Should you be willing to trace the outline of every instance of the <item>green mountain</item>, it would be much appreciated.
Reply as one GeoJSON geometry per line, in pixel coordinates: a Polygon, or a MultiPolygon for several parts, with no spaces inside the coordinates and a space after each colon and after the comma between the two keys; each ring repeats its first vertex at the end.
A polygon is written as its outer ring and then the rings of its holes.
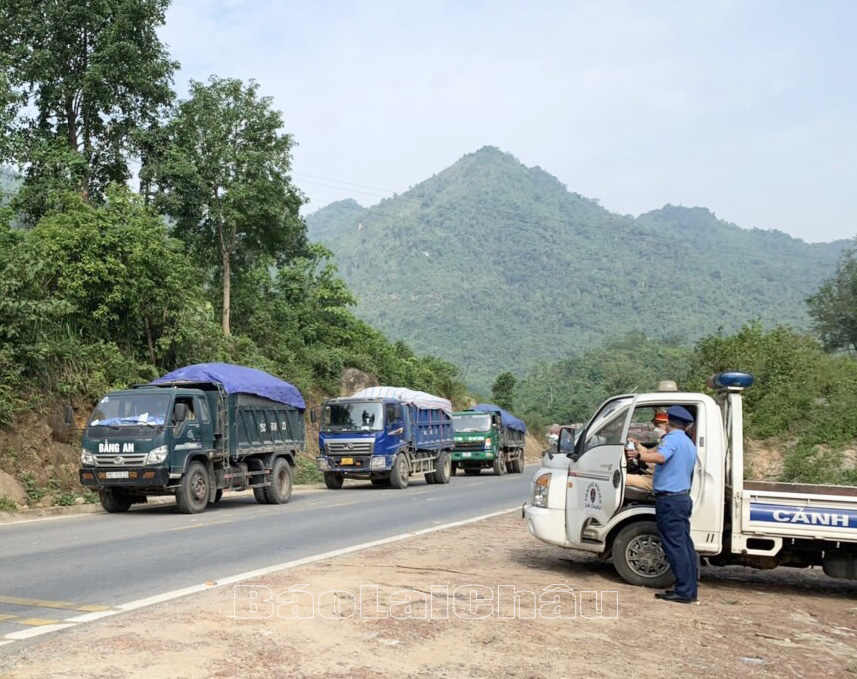
{"type": "Polygon", "coordinates": [[[342,274],[359,299],[357,314],[394,339],[405,339],[421,352],[430,352],[459,363],[471,385],[484,389],[503,370],[521,371],[535,362],[566,358],[607,339],[641,329],[648,337],[695,339],[718,329],[733,330],[749,319],[806,326],[805,300],[833,270],[846,241],[812,245],[777,231],[745,230],[719,219],[707,209],[668,206],[634,218],[611,213],[595,201],[569,191],[559,180],[538,167],[529,168],[495,147],[484,147],[405,193],[365,209],[352,200],[331,204],[306,217],[310,236],[334,251],[342,274]]]}

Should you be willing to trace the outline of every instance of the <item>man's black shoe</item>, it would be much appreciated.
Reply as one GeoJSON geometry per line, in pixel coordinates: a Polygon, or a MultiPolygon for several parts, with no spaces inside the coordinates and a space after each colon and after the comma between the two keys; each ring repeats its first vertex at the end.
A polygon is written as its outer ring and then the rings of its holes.
{"type": "Polygon", "coordinates": [[[696,598],[686,598],[679,596],[673,591],[669,591],[667,592],[655,594],[655,598],[666,601],[677,603],[681,603],[686,604],[695,603],[699,600],[696,598]]]}

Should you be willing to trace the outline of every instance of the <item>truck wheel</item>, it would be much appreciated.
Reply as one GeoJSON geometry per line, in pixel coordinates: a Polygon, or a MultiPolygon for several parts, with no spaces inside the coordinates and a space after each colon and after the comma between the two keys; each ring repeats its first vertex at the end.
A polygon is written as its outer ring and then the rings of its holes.
{"type": "Polygon", "coordinates": [[[433,473],[434,483],[441,484],[447,484],[450,482],[451,474],[451,460],[448,451],[441,451],[436,459],[435,468],[435,472],[433,473]]]}
{"type": "Polygon", "coordinates": [[[507,459],[506,462],[505,466],[507,474],[508,473],[514,473],[514,460],[511,460],[507,459]]]}
{"type": "Polygon", "coordinates": [[[494,475],[499,476],[504,475],[506,471],[505,457],[503,451],[499,451],[494,461],[493,465],[493,469],[494,475]]]}
{"type": "Polygon", "coordinates": [[[109,513],[120,513],[127,512],[132,504],[131,499],[124,490],[116,489],[105,489],[100,492],[100,501],[103,508],[109,513]]]}
{"type": "Polygon", "coordinates": [[[436,482],[435,477],[435,472],[430,472],[425,474],[425,480],[427,484],[433,484],[436,482]]]}
{"type": "Polygon", "coordinates": [[[654,521],[639,521],[623,527],[615,537],[612,547],[612,561],[617,572],[628,584],[657,588],[667,587],[674,582],[674,577],[662,549],[661,540],[654,521]]]}
{"type": "Polygon", "coordinates": [[[524,467],[523,450],[518,457],[513,461],[513,466],[512,471],[515,473],[523,473],[524,467]]]}
{"type": "Polygon", "coordinates": [[[409,478],[409,473],[408,462],[404,454],[398,454],[396,458],[390,473],[390,481],[393,488],[399,489],[403,489],[408,486],[409,478]]]}
{"type": "Polygon", "coordinates": [[[458,463],[456,462],[452,462],[451,465],[450,472],[451,476],[455,476],[457,472],[458,468],[458,463]]]}
{"type": "Polygon", "coordinates": [[[292,476],[290,464],[286,458],[280,457],[274,461],[271,476],[271,485],[263,488],[268,504],[284,504],[289,502],[292,492],[292,476]]]}
{"type": "Polygon", "coordinates": [[[465,474],[469,476],[473,476],[478,475],[482,472],[480,468],[469,468],[465,467],[464,470],[465,474]]]}
{"type": "Polygon", "coordinates": [[[344,477],[341,473],[333,472],[324,472],[324,480],[327,488],[332,489],[338,489],[342,488],[344,481],[344,477]]]}
{"type": "Polygon", "coordinates": [[[201,462],[195,461],[190,463],[185,474],[182,478],[176,494],[176,499],[179,511],[185,514],[199,513],[205,510],[208,502],[210,481],[207,469],[201,462]]]}
{"type": "Polygon", "coordinates": [[[265,488],[261,487],[254,487],[253,490],[254,496],[258,504],[268,504],[267,498],[265,492],[264,493],[265,488]]]}
{"type": "Polygon", "coordinates": [[[214,506],[220,502],[222,498],[223,494],[223,490],[222,489],[218,489],[215,494],[215,496],[214,500],[208,503],[208,507],[214,506]]]}

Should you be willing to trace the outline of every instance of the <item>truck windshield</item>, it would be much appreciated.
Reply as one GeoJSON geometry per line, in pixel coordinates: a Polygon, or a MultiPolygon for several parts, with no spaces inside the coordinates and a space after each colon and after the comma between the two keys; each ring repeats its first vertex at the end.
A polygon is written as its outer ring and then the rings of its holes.
{"type": "Polygon", "coordinates": [[[383,404],[378,402],[349,402],[347,403],[330,403],[325,406],[322,416],[322,430],[327,431],[361,430],[378,431],[383,429],[383,404]]]}
{"type": "Polygon", "coordinates": [[[89,422],[89,426],[115,427],[148,425],[159,426],[164,424],[170,400],[169,394],[116,394],[106,396],[99,402],[89,422]]]}
{"type": "Polygon", "coordinates": [[[490,415],[480,415],[474,414],[472,415],[454,415],[453,422],[455,432],[481,432],[488,431],[491,426],[490,415]]]}

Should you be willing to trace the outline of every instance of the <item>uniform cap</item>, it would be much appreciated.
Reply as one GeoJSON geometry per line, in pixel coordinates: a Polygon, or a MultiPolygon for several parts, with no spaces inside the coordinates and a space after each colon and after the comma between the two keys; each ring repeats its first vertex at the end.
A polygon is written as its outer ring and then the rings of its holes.
{"type": "Polygon", "coordinates": [[[669,419],[676,420],[687,423],[693,423],[694,419],[688,410],[681,406],[671,406],[667,411],[667,415],[669,419]]]}

